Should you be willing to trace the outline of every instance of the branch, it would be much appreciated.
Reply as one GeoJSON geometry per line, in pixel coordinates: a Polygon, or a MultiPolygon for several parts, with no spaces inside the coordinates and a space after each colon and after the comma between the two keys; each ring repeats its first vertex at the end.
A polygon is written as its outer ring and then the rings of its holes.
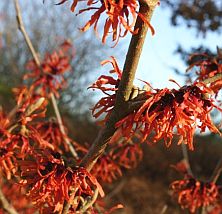
{"type": "Polygon", "coordinates": [[[183,142],[182,144],[182,150],[183,158],[185,159],[187,166],[187,170],[188,174],[192,176],[193,177],[194,177],[190,164],[188,152],[187,147],[183,142]]]}
{"type": "MultiPolygon", "coordinates": [[[[25,41],[29,48],[36,64],[41,70],[41,62],[36,51],[35,50],[31,41],[28,35],[24,26],[23,20],[21,14],[21,12],[18,0],[14,0],[15,7],[16,11],[16,15],[18,26],[19,29],[24,37],[25,41]]],[[[61,133],[63,134],[65,143],[67,144],[70,150],[70,151],[75,159],[78,159],[78,156],[74,148],[67,137],[66,136],[66,135],[63,123],[61,117],[56,101],[54,94],[51,94],[51,100],[56,116],[59,126],[61,133]]]]}
{"type": "Polygon", "coordinates": [[[78,155],[75,150],[74,148],[67,137],[66,136],[66,135],[64,127],[62,120],[61,115],[59,111],[58,105],[57,105],[55,97],[53,93],[51,93],[51,99],[52,103],[56,116],[59,126],[60,130],[64,137],[65,142],[68,146],[70,150],[70,151],[75,158],[78,159],[78,155]]]}
{"type": "MultiPolygon", "coordinates": [[[[138,17],[135,25],[135,29],[139,29],[138,34],[132,36],[125,62],[121,80],[118,89],[115,104],[112,112],[108,120],[105,125],[100,131],[97,137],[93,143],[89,151],[81,161],[80,165],[90,170],[104,151],[111,137],[114,133],[116,129],[115,126],[116,122],[117,122],[128,114],[129,108],[127,101],[129,100],[130,96],[133,86],[133,82],[140,57],[148,28],[148,26],[142,21],[140,17],[138,17]]],[[[139,12],[149,21],[150,21],[154,10],[159,0],[147,0],[147,2],[140,2],[140,7],[139,12]]]]}
{"type": "Polygon", "coordinates": [[[216,183],[222,172],[222,157],[221,157],[217,164],[210,180],[212,181],[210,182],[216,183]]]}
{"type": "Polygon", "coordinates": [[[18,213],[15,209],[8,201],[5,197],[0,187],[0,199],[2,206],[4,209],[5,210],[10,214],[18,214],[18,213]]]}
{"type": "Polygon", "coordinates": [[[219,74],[214,75],[216,76],[210,77],[202,81],[203,83],[208,84],[213,82],[217,82],[215,81],[222,79],[222,73],[217,73],[219,74]]]}

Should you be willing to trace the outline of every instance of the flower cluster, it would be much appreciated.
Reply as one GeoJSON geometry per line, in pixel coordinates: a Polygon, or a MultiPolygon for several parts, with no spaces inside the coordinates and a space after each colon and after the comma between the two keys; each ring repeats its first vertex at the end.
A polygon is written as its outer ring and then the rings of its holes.
{"type": "MultiPolygon", "coordinates": [[[[133,35],[137,33],[139,29],[133,29],[135,25],[137,16],[139,16],[143,21],[150,29],[153,35],[155,31],[149,22],[142,13],[138,12],[139,2],[136,0],[122,0],[118,1],[110,0],[104,0],[100,1],[94,0],[87,0],[87,8],[79,10],[79,14],[87,11],[94,10],[95,12],[91,17],[91,18],[85,25],[81,30],[84,31],[88,30],[94,24],[94,30],[97,31],[97,26],[100,18],[102,14],[106,14],[107,18],[105,19],[103,36],[102,41],[104,44],[109,33],[113,34],[112,35],[112,40],[118,42],[119,38],[126,35],[129,30],[133,35]],[[98,6],[93,6],[98,4],[98,6]]],[[[80,1],[78,0],[74,0],[71,6],[71,10],[73,13],[77,5],[80,1]]],[[[63,0],[57,4],[62,4],[69,0],[63,0]]]]}
{"type": "Polygon", "coordinates": [[[35,90],[40,95],[45,97],[49,97],[50,93],[52,93],[58,97],[59,97],[59,95],[58,90],[64,87],[64,86],[66,82],[63,75],[68,71],[71,69],[70,63],[71,57],[69,51],[72,46],[68,41],[65,41],[64,43],[60,45],[60,49],[58,51],[54,51],[51,55],[50,53],[46,54],[44,60],[42,61],[40,66],[38,66],[34,60],[31,61],[27,63],[27,69],[32,72],[27,74],[24,77],[24,79],[32,78],[34,82],[32,84],[30,88],[31,91],[35,90]]]}
{"type": "Polygon", "coordinates": [[[74,212],[83,205],[84,200],[88,197],[92,197],[96,188],[102,197],[104,196],[103,190],[95,178],[84,168],[75,166],[74,168],[66,167],[59,153],[48,150],[40,150],[32,154],[32,159],[23,161],[20,162],[22,181],[21,179],[20,184],[29,189],[28,195],[32,200],[42,211],[50,213],[55,212],[61,212],[63,209],[64,201],[68,202],[72,197],[73,203],[72,201],[70,210],[74,212]]]}
{"type": "Polygon", "coordinates": [[[173,194],[178,197],[178,202],[181,206],[184,210],[184,208],[188,208],[189,209],[191,213],[195,213],[195,211],[199,208],[204,206],[205,207],[210,205],[214,205],[216,203],[218,195],[218,188],[216,184],[208,182],[206,183],[197,180],[191,177],[186,176],[183,180],[179,180],[175,181],[171,184],[171,187],[173,191],[173,194]]]}
{"type": "MultiPolygon", "coordinates": [[[[175,166],[173,166],[177,171],[184,175],[184,178],[181,180],[177,180],[171,183],[170,187],[173,193],[173,196],[177,198],[178,199],[178,203],[181,205],[182,209],[187,208],[191,213],[195,213],[197,209],[202,208],[200,207],[210,208],[216,210],[220,209],[219,208],[220,200],[219,201],[220,193],[220,186],[217,185],[213,182],[206,182],[200,181],[196,179],[191,175],[189,175],[188,170],[187,162],[185,161],[181,161],[175,166]]],[[[213,211],[212,214],[214,213],[213,211]]]]}
{"type": "Polygon", "coordinates": [[[197,126],[203,133],[208,128],[211,132],[220,133],[219,131],[212,122],[209,114],[213,107],[215,107],[213,100],[214,99],[208,98],[212,91],[203,84],[197,83],[191,85],[182,87],[178,90],[174,89],[171,90],[166,88],[153,92],[147,91],[148,98],[137,112],[133,112],[132,114],[127,116],[118,122],[117,121],[116,127],[121,129],[123,135],[127,137],[134,134],[138,130],[140,130],[142,134],[142,142],[153,134],[152,138],[148,141],[155,143],[162,139],[168,147],[171,145],[174,136],[178,136],[179,138],[178,144],[184,143],[188,145],[189,149],[193,150],[193,136],[197,126]]]}

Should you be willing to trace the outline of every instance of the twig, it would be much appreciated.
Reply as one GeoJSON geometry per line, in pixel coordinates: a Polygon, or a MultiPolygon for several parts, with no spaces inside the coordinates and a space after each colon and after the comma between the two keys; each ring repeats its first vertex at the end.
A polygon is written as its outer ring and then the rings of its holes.
{"type": "Polygon", "coordinates": [[[202,81],[203,83],[208,84],[216,81],[222,79],[222,74],[220,73],[216,74],[215,76],[211,77],[208,78],[202,81]]]}
{"type": "Polygon", "coordinates": [[[18,213],[15,209],[8,201],[5,197],[0,187],[0,200],[3,208],[10,214],[18,214],[18,213]]]}
{"type": "MultiPolygon", "coordinates": [[[[14,0],[15,7],[16,11],[16,15],[18,26],[19,29],[24,37],[25,41],[29,48],[36,64],[41,70],[41,63],[37,53],[34,48],[32,43],[28,35],[24,26],[23,20],[21,14],[21,12],[18,0],[14,0]]],[[[52,93],[51,98],[52,104],[54,109],[59,126],[61,132],[64,136],[65,143],[67,144],[70,149],[70,151],[75,159],[78,159],[78,156],[74,148],[66,136],[66,135],[61,117],[54,95],[52,93]]]]}
{"type": "Polygon", "coordinates": [[[161,210],[160,214],[162,214],[166,213],[166,212],[168,208],[169,207],[165,204],[161,210]]]}
{"type": "Polygon", "coordinates": [[[70,197],[68,202],[65,202],[64,205],[62,212],[62,214],[67,214],[70,208],[71,204],[71,203],[74,199],[77,189],[78,188],[73,188],[71,191],[70,197]]]}
{"type": "Polygon", "coordinates": [[[109,200],[114,196],[118,194],[123,188],[127,181],[126,177],[124,180],[123,178],[119,184],[118,182],[118,185],[114,187],[114,189],[106,195],[105,199],[108,200],[109,200]]]}
{"type": "Polygon", "coordinates": [[[222,157],[221,157],[216,166],[212,175],[211,180],[210,178],[211,182],[216,183],[222,172],[222,157]]]}
{"type": "Polygon", "coordinates": [[[68,146],[70,150],[70,151],[75,158],[78,159],[78,155],[75,150],[74,148],[66,136],[64,126],[62,120],[61,115],[58,108],[58,105],[57,105],[55,97],[53,93],[51,93],[51,97],[52,105],[53,105],[56,116],[60,129],[60,130],[64,137],[65,142],[68,146]]]}
{"type": "Polygon", "coordinates": [[[79,213],[85,213],[89,207],[90,209],[91,205],[92,207],[93,205],[97,199],[99,191],[98,192],[98,188],[94,191],[93,198],[92,196],[91,200],[87,201],[85,205],[80,208],[79,213]]]}
{"type": "MultiPolygon", "coordinates": [[[[137,17],[137,20],[135,25],[135,29],[139,29],[138,34],[132,36],[125,62],[121,80],[118,89],[115,104],[112,112],[105,126],[101,130],[90,149],[81,162],[81,166],[82,166],[90,170],[96,162],[99,157],[104,151],[111,137],[114,133],[116,129],[115,128],[115,124],[121,119],[126,116],[129,110],[129,106],[127,102],[129,100],[130,96],[133,86],[133,82],[144,42],[145,40],[148,27],[141,19],[142,18],[137,17]]],[[[140,7],[139,11],[149,22],[154,10],[159,0],[148,0],[145,2],[140,2],[140,7]]]]}
{"type": "Polygon", "coordinates": [[[182,153],[187,165],[187,170],[188,174],[192,176],[193,177],[194,176],[192,171],[191,168],[189,158],[187,147],[183,142],[182,145],[182,153]]]}
{"type": "Polygon", "coordinates": [[[41,67],[41,63],[37,53],[36,52],[28,35],[25,29],[23,21],[21,14],[21,12],[18,0],[14,0],[15,7],[16,11],[16,16],[19,30],[20,30],[24,37],[25,41],[27,44],[31,52],[35,62],[37,65],[37,66],[41,67]]]}

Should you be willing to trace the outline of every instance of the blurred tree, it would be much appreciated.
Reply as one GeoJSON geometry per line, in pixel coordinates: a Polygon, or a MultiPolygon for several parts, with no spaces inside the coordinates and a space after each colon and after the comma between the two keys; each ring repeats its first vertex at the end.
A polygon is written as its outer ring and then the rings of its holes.
{"type": "Polygon", "coordinates": [[[172,25],[177,26],[182,24],[186,24],[187,27],[191,27],[196,29],[198,34],[200,34],[205,35],[206,33],[213,32],[217,31],[218,33],[221,32],[222,26],[222,1],[208,0],[176,0],[178,1],[172,0],[162,0],[161,2],[166,5],[170,7],[172,11],[171,20],[172,25]],[[183,22],[180,21],[183,20],[183,22]]]}

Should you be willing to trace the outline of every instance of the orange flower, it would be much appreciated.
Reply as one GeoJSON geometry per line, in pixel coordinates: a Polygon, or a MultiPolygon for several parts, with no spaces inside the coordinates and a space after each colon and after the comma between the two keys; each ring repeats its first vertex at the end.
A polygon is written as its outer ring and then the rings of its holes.
{"type": "Polygon", "coordinates": [[[115,93],[118,89],[118,85],[122,75],[122,73],[118,66],[115,58],[111,56],[111,60],[106,60],[100,63],[103,65],[108,64],[106,63],[111,63],[114,69],[108,72],[117,74],[117,79],[112,78],[114,77],[104,75],[100,76],[96,82],[92,84],[89,88],[102,90],[101,91],[107,96],[102,98],[101,98],[92,109],[92,113],[95,118],[97,118],[103,114],[104,112],[106,115],[106,116],[104,120],[100,122],[105,122],[108,118],[114,105],[116,96],[116,93],[115,93]],[[114,94],[110,94],[107,92],[114,92],[114,94]]]}
{"type": "Polygon", "coordinates": [[[60,47],[60,51],[55,51],[51,54],[47,53],[40,67],[37,66],[34,60],[30,61],[27,65],[27,69],[31,71],[31,73],[25,74],[24,79],[32,78],[34,81],[31,86],[29,90],[34,91],[42,96],[47,97],[52,93],[59,97],[59,95],[58,90],[64,87],[64,86],[66,82],[63,76],[65,72],[69,71],[71,69],[70,62],[70,57],[68,54],[67,44],[66,46],[64,46],[64,42],[60,47]]]}
{"type": "Polygon", "coordinates": [[[114,179],[115,181],[118,177],[122,176],[122,172],[120,166],[114,161],[110,155],[102,155],[104,156],[100,157],[95,165],[92,169],[91,173],[101,181],[111,183],[114,179]]]}
{"type": "Polygon", "coordinates": [[[173,191],[173,195],[177,197],[178,197],[178,202],[181,206],[184,210],[184,208],[188,208],[189,209],[191,213],[195,213],[195,211],[199,208],[204,206],[205,207],[210,205],[214,205],[217,201],[218,193],[218,187],[213,183],[206,183],[199,181],[198,181],[193,178],[189,176],[185,176],[184,180],[179,180],[175,181],[171,184],[171,188],[173,191]]]}
{"type": "Polygon", "coordinates": [[[138,164],[138,162],[142,160],[143,154],[142,150],[139,144],[127,144],[125,145],[121,144],[114,148],[114,151],[112,151],[112,156],[113,160],[121,166],[128,169],[136,167],[138,164]]]}
{"type": "MultiPolygon", "coordinates": [[[[212,132],[220,134],[219,130],[213,124],[210,117],[210,112],[215,105],[213,103],[213,99],[207,98],[206,94],[210,96],[211,90],[202,84],[196,84],[189,86],[185,86],[177,90],[174,89],[170,90],[166,88],[152,93],[150,97],[145,102],[138,111],[124,118],[117,123],[116,127],[122,129],[122,134],[127,137],[134,134],[136,130],[140,130],[143,136],[142,142],[153,133],[154,134],[150,141],[154,143],[162,139],[165,141],[166,146],[170,146],[174,136],[179,136],[178,144],[184,143],[188,145],[189,149],[193,150],[193,136],[196,128],[200,128],[201,132],[204,132],[207,127],[212,132]],[[133,124],[136,123],[136,126],[133,124]]],[[[217,107],[221,111],[222,110],[217,107]]]]}
{"type": "Polygon", "coordinates": [[[7,148],[0,148],[0,174],[1,174],[5,175],[8,180],[10,180],[13,174],[14,175],[16,173],[17,169],[17,164],[14,152],[12,146],[11,146],[7,148]]]}
{"type": "Polygon", "coordinates": [[[59,127],[59,125],[56,121],[52,120],[49,121],[41,122],[39,122],[36,127],[36,128],[43,139],[54,146],[56,150],[57,151],[62,152],[62,149],[60,148],[64,147],[65,151],[69,151],[69,147],[67,145],[64,140],[64,138],[68,138],[69,137],[61,133],[61,131],[59,127]]]}
{"type": "MultiPolygon", "coordinates": [[[[31,205],[31,201],[29,201],[25,194],[25,190],[19,185],[14,183],[14,181],[9,181],[2,183],[1,186],[2,191],[7,199],[9,199],[11,203],[18,213],[32,214],[35,213],[36,209],[32,206],[31,205]]],[[[4,211],[3,213],[5,213],[4,211]]]]}
{"type": "Polygon", "coordinates": [[[44,207],[48,207],[47,210],[51,212],[62,212],[64,201],[69,201],[71,196],[76,203],[72,203],[70,208],[74,213],[78,209],[85,198],[94,194],[94,189],[98,188],[99,192],[102,197],[104,196],[103,190],[97,181],[85,168],[79,167],[67,168],[64,163],[59,153],[56,153],[49,150],[41,150],[37,153],[33,153],[34,160],[26,161],[21,161],[20,163],[22,174],[21,172],[22,179],[20,183],[29,189],[28,196],[35,204],[39,207],[40,211],[44,211],[44,207]]]}
{"type": "MultiPolygon", "coordinates": [[[[107,16],[105,20],[104,26],[104,30],[102,40],[104,44],[109,33],[113,34],[112,35],[112,40],[118,42],[119,38],[126,35],[128,31],[135,35],[138,31],[138,29],[132,29],[134,28],[137,16],[139,16],[148,26],[154,35],[154,29],[142,14],[138,12],[139,4],[138,0],[122,0],[118,1],[110,0],[100,0],[102,1],[94,0],[87,0],[87,8],[79,10],[79,14],[87,11],[94,10],[95,12],[91,17],[91,18],[85,25],[81,30],[84,31],[88,30],[94,24],[94,30],[97,31],[97,26],[100,18],[103,13],[107,16]]],[[[71,11],[74,12],[76,6],[79,2],[79,0],[74,0],[71,7],[71,11]]],[[[62,4],[69,0],[63,0],[57,4],[62,4]]]]}

